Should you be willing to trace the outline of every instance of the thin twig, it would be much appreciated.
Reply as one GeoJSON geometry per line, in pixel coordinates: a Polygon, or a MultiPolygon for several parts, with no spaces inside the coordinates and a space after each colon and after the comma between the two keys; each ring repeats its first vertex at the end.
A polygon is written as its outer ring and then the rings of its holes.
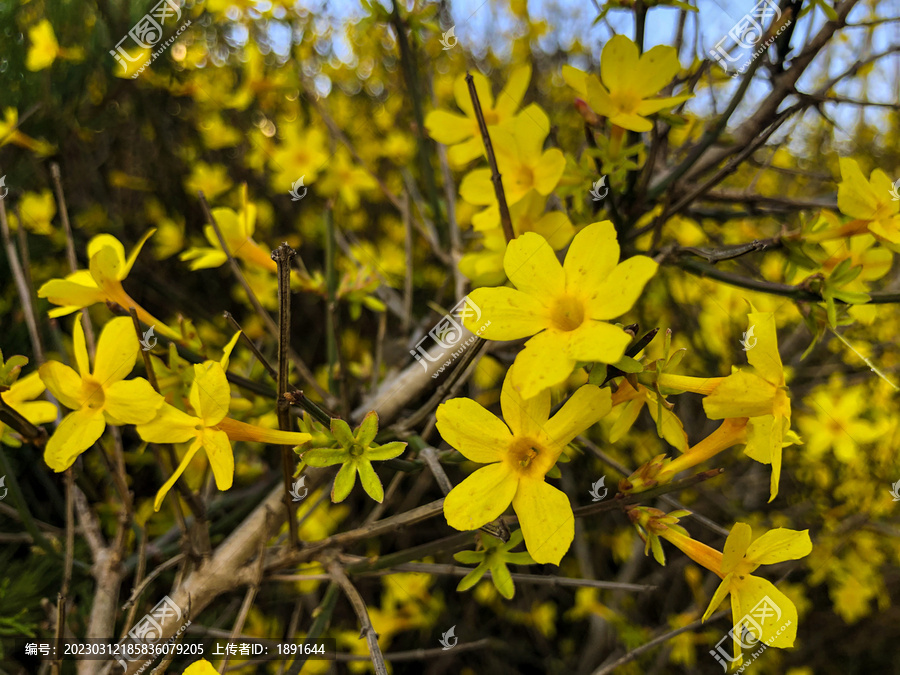
{"type": "Polygon", "coordinates": [[[378,637],[371,622],[366,604],[355,587],[347,576],[342,567],[336,560],[332,560],[326,565],[329,573],[333,579],[342,589],[353,607],[361,626],[360,637],[365,637],[369,647],[373,667],[377,675],[388,675],[382,651],[378,643],[378,637]]]}
{"type": "MultiPolygon", "coordinates": [[[[290,278],[291,260],[297,253],[285,241],[272,252],[272,259],[276,262],[278,271],[279,322],[277,396],[277,413],[280,430],[291,431],[291,420],[289,412],[289,403],[283,398],[287,390],[289,374],[288,365],[288,352],[290,341],[290,278]]],[[[298,532],[295,514],[295,505],[291,496],[293,472],[291,447],[287,445],[280,445],[284,491],[283,498],[288,522],[291,547],[297,546],[298,532]]]]}
{"type": "Polygon", "coordinates": [[[510,243],[515,237],[512,222],[503,186],[491,140],[472,75],[468,71],[465,77],[484,145],[492,173],[492,180],[500,214],[501,223],[506,241],[510,243]]]}

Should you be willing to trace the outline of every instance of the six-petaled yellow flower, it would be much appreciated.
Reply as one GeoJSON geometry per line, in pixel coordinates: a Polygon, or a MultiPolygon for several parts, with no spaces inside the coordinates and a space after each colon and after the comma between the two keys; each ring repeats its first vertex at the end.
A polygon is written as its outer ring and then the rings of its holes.
{"type": "Polygon", "coordinates": [[[90,365],[80,314],[75,321],[73,344],[77,370],[56,361],[48,361],[39,368],[40,377],[50,392],[64,405],[73,410],[62,421],[47,443],[44,456],[47,464],[56,472],[64,471],[74,463],[77,457],[99,439],[108,423],[115,425],[144,423],[152,419],[164,401],[145,379],[139,378],[128,380],[124,379],[133,369],[140,347],[131,318],[122,317],[111,320],[103,329],[98,340],[93,370],[90,365]]]}
{"type": "Polygon", "coordinates": [[[608,220],[590,225],[577,234],[570,245],[564,264],[560,265],[550,244],[542,237],[533,233],[523,234],[508,245],[504,261],[507,276],[516,288],[482,288],[474,290],[469,297],[482,311],[481,322],[468,318],[465,325],[475,332],[486,320],[492,322],[479,334],[487,340],[512,340],[533,336],[517,356],[512,371],[512,382],[524,399],[535,396],[543,389],[561,384],[570,376],[577,362],[614,363],[621,359],[631,338],[623,329],[608,322],[630,310],[658,265],[648,257],[636,256],[619,263],[619,249],[613,224],[608,220]]]}
{"type": "Polygon", "coordinates": [[[556,414],[550,419],[551,399],[549,389],[528,400],[520,396],[507,376],[501,391],[501,407],[505,423],[473,400],[466,398],[455,398],[440,405],[436,413],[438,430],[443,438],[469,460],[489,465],[477,470],[449,493],[444,501],[444,513],[449,525],[459,530],[477,529],[501,515],[511,503],[517,515],[528,551],[536,562],[559,564],[574,538],[574,517],[568,498],[564,493],[545,482],[545,476],[555,464],[569,442],[608,413],[611,408],[610,390],[588,385],[579,388],[556,414]]]}
{"type": "Polygon", "coordinates": [[[601,79],[569,66],[563,66],[563,77],[579,94],[597,114],[609,118],[612,124],[635,132],[644,132],[652,130],[652,124],[647,116],[660,111],[672,108],[693,96],[689,94],[663,98],[651,98],[672,81],[680,66],[676,48],[668,46],[657,46],[640,55],[637,45],[625,36],[618,35],[610,39],[605,46],[601,55],[601,79]]]}

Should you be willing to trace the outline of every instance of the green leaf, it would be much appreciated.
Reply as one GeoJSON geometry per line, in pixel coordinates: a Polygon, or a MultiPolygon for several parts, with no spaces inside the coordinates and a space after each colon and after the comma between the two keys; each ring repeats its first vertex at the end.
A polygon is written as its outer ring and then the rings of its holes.
{"type": "Polygon", "coordinates": [[[655,559],[661,566],[665,566],[665,555],[658,536],[652,535],[650,537],[650,545],[655,559]]]}
{"type": "Polygon", "coordinates": [[[864,304],[870,301],[869,293],[843,290],[837,290],[832,293],[835,298],[836,298],[850,304],[864,304]]]}
{"type": "Polygon", "coordinates": [[[624,356],[612,366],[627,373],[640,373],[644,371],[644,365],[630,356],[624,356]]]}
{"type": "Polygon", "coordinates": [[[350,460],[350,455],[344,447],[337,448],[316,448],[309,450],[302,454],[303,459],[307,465],[320,468],[346,462],[350,460]]]}
{"type": "Polygon", "coordinates": [[[396,458],[404,452],[407,446],[406,442],[392,442],[379,446],[372,446],[365,452],[365,457],[370,460],[383,461],[396,458]]]}
{"type": "Polygon", "coordinates": [[[607,369],[606,364],[596,363],[592,368],[589,375],[588,384],[591,384],[599,386],[603,383],[607,375],[607,369]]]}
{"type": "Polygon", "coordinates": [[[357,466],[363,487],[369,496],[377,502],[381,503],[384,497],[384,493],[382,484],[371,464],[371,462],[364,458],[358,461],[357,466]]]}
{"type": "Polygon", "coordinates": [[[561,473],[559,467],[555,465],[547,472],[546,477],[556,479],[561,478],[561,473]]]}
{"type": "Polygon", "coordinates": [[[371,444],[378,432],[379,424],[378,415],[374,410],[367,414],[357,430],[356,440],[361,446],[365,447],[371,444]]]}
{"type": "Polygon", "coordinates": [[[482,550],[481,552],[475,551],[461,551],[454,554],[453,557],[456,561],[466,565],[476,565],[482,563],[486,554],[482,550]]]}
{"type": "Polygon", "coordinates": [[[348,448],[355,442],[355,439],[349,425],[344,421],[338,418],[332,418],[331,423],[331,430],[332,434],[335,438],[343,447],[348,448]]]}
{"type": "Polygon", "coordinates": [[[355,484],[357,471],[355,461],[348,461],[342,465],[335,478],[331,495],[333,503],[339,503],[346,499],[355,484]]]}
{"type": "Polygon", "coordinates": [[[501,561],[497,560],[490,566],[492,577],[492,582],[500,594],[508,600],[513,599],[515,592],[515,587],[509,571],[505,564],[501,561]]]}
{"type": "Polygon", "coordinates": [[[457,591],[463,592],[477,584],[488,570],[487,564],[483,563],[476,568],[461,580],[457,587],[457,591]]]}

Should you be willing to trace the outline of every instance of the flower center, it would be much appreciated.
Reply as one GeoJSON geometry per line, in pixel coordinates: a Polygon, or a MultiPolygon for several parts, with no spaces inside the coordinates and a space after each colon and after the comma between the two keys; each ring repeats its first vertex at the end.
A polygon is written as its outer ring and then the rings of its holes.
{"type": "Polygon", "coordinates": [[[530,188],[534,186],[534,173],[531,167],[525,165],[521,165],[516,172],[515,177],[515,182],[524,188],[530,188]]]}
{"type": "Polygon", "coordinates": [[[556,301],[551,311],[551,321],[554,327],[559,330],[565,332],[573,331],[583,324],[585,319],[584,304],[579,299],[569,296],[563,296],[556,301]]]}
{"type": "Polygon", "coordinates": [[[629,90],[621,90],[614,92],[610,92],[613,105],[621,112],[628,114],[636,112],[641,102],[641,96],[634,92],[629,90]]]}
{"type": "Polygon", "coordinates": [[[352,457],[361,457],[364,453],[364,448],[357,443],[353,443],[349,448],[349,452],[352,457]]]}
{"type": "Polygon", "coordinates": [[[483,110],[483,113],[486,125],[495,125],[499,123],[499,116],[493,109],[483,110]]]}
{"type": "Polygon", "coordinates": [[[99,381],[90,376],[83,376],[81,390],[82,401],[84,406],[91,410],[99,410],[103,408],[105,401],[105,396],[103,388],[99,381]]]}
{"type": "Polygon", "coordinates": [[[507,452],[507,460],[517,473],[537,477],[543,477],[552,466],[553,460],[550,452],[534,439],[529,437],[515,437],[509,446],[507,452]]]}

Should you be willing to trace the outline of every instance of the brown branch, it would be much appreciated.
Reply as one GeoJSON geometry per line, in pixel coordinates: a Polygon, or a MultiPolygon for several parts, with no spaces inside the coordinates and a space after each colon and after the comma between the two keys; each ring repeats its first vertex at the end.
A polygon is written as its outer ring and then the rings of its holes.
{"type": "Polygon", "coordinates": [[[378,643],[378,636],[372,625],[365,602],[340,565],[336,560],[331,560],[326,566],[332,578],[342,589],[353,607],[361,626],[360,637],[365,637],[369,647],[372,662],[376,675],[389,675],[384,660],[384,656],[378,643]]]}
{"type": "Polygon", "coordinates": [[[492,181],[499,208],[501,223],[506,241],[510,242],[514,239],[515,235],[501,177],[487,126],[472,75],[468,71],[465,77],[476,117],[492,173],[492,181]]]}
{"type": "MultiPolygon", "coordinates": [[[[279,317],[277,396],[277,412],[279,427],[282,431],[291,431],[291,418],[289,412],[289,403],[283,398],[287,390],[289,377],[288,358],[291,325],[290,318],[290,279],[291,261],[297,253],[284,241],[270,256],[277,263],[278,277],[279,317]]],[[[280,445],[284,491],[283,500],[289,527],[290,546],[295,547],[298,541],[298,530],[295,515],[295,506],[291,496],[293,472],[291,446],[280,445]]]]}

